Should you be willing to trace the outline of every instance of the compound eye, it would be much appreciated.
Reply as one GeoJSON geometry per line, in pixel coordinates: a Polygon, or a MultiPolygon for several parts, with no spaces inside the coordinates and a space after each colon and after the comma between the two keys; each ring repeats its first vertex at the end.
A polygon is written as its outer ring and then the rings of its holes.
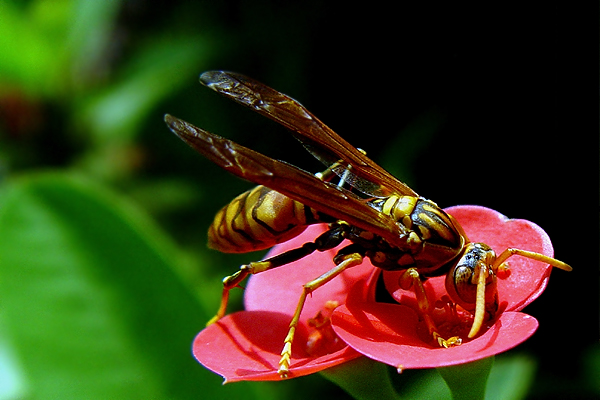
{"type": "Polygon", "coordinates": [[[472,268],[462,265],[456,265],[446,277],[446,289],[451,299],[462,307],[468,310],[473,310],[475,306],[476,295],[477,289],[477,285],[472,283],[474,273],[472,268]]]}

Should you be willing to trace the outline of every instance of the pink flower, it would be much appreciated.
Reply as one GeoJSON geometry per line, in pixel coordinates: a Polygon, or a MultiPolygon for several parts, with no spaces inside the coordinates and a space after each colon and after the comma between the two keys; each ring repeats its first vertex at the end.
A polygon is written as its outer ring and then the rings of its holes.
{"type": "MultiPolygon", "coordinates": [[[[334,266],[332,260],[339,248],[323,252],[317,252],[296,262],[251,276],[245,290],[245,311],[230,314],[201,331],[193,342],[193,354],[207,368],[223,376],[226,382],[245,380],[281,380],[277,372],[284,340],[304,284],[316,278],[334,266]]],[[[330,313],[328,306],[334,302],[343,304],[350,288],[373,274],[374,268],[368,261],[350,269],[311,294],[305,304],[292,348],[293,353],[290,368],[290,377],[297,377],[313,373],[359,357],[359,353],[334,337],[336,344],[324,339],[325,345],[314,344],[313,338],[319,337],[319,331],[309,325],[309,320],[317,317],[319,313],[330,313]]],[[[281,253],[313,240],[326,230],[326,225],[309,226],[302,234],[289,241],[276,246],[270,252],[268,256],[281,253]]],[[[321,330],[327,334],[327,329],[321,330]]]]}
{"type": "MultiPolygon", "coordinates": [[[[400,304],[380,303],[374,301],[374,286],[380,271],[366,259],[362,265],[352,268],[317,290],[307,299],[295,337],[289,377],[307,375],[349,361],[362,355],[399,368],[430,368],[464,363],[491,356],[514,347],[532,335],[539,325],[535,319],[519,311],[540,295],[546,286],[551,267],[537,261],[515,256],[510,259],[511,277],[497,282],[501,308],[497,316],[481,334],[459,346],[446,349],[433,345],[420,334],[421,328],[412,293],[398,288],[398,272],[382,272],[387,289],[400,304]],[[321,321],[325,326],[316,328],[321,321]]],[[[334,250],[316,253],[293,263],[250,277],[245,293],[245,311],[230,314],[200,332],[193,343],[193,354],[205,367],[223,376],[226,382],[245,380],[280,380],[277,372],[284,338],[304,284],[333,267],[334,250]]],[[[533,223],[522,220],[509,220],[493,210],[475,206],[458,206],[445,210],[459,221],[471,241],[485,242],[499,253],[508,247],[516,247],[552,256],[553,250],[547,235],[533,223]]],[[[277,254],[311,241],[324,231],[325,226],[312,226],[299,236],[272,249],[270,255],[277,254]]],[[[445,294],[444,277],[431,278],[424,284],[430,299],[441,299],[445,294]]],[[[435,315],[437,323],[445,327],[449,313],[441,312],[435,315]]]]}
{"type": "MultiPolygon", "coordinates": [[[[539,325],[536,319],[519,311],[539,296],[546,287],[552,267],[533,260],[515,256],[509,259],[511,274],[508,279],[498,281],[498,290],[500,302],[500,311],[484,332],[472,340],[464,341],[462,345],[445,349],[427,342],[418,334],[419,324],[414,297],[410,292],[404,291],[397,286],[399,272],[383,272],[386,286],[394,298],[404,305],[368,302],[349,296],[345,305],[336,308],[332,320],[334,330],[342,340],[367,357],[394,366],[400,370],[408,368],[434,368],[465,363],[488,357],[503,352],[520,344],[532,335],[539,325]]],[[[526,220],[511,220],[493,210],[476,206],[457,206],[445,210],[458,220],[471,241],[487,243],[498,254],[510,246],[525,249],[549,256],[553,255],[552,245],[546,233],[536,225],[526,220]]],[[[443,277],[428,279],[425,285],[430,299],[440,299],[446,292],[443,277]]],[[[454,327],[459,332],[470,326],[454,327]]]]}

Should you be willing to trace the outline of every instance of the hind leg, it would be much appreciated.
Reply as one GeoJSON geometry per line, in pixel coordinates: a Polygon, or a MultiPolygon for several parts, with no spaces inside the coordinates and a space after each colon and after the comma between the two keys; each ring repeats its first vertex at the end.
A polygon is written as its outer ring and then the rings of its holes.
{"type": "Polygon", "coordinates": [[[315,241],[306,243],[302,246],[298,248],[290,250],[262,261],[254,262],[241,266],[237,272],[223,279],[223,289],[220,306],[215,316],[208,321],[207,326],[221,319],[226,313],[230,290],[239,286],[242,281],[249,275],[255,274],[285,265],[305,257],[316,251],[323,251],[331,249],[339,245],[344,239],[348,226],[344,224],[333,223],[329,230],[320,235],[315,241]]]}

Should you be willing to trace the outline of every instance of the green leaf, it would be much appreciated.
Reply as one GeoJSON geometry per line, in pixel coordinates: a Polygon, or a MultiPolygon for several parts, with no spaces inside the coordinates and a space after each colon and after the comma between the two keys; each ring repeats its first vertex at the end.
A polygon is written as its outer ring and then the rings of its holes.
{"type": "Polygon", "coordinates": [[[110,0],[106,1],[84,0],[72,2],[70,17],[63,23],[68,27],[68,31],[64,38],[65,50],[69,56],[69,65],[64,65],[71,77],[69,83],[80,84],[89,79],[96,69],[105,63],[104,59],[110,47],[110,41],[115,41],[114,25],[124,4],[118,1],[110,0]]]}
{"type": "Polygon", "coordinates": [[[0,387],[0,398],[18,391],[19,398],[40,399],[172,399],[241,397],[244,386],[220,387],[220,379],[202,368],[192,357],[190,347],[194,336],[203,326],[207,318],[196,298],[175,272],[179,254],[162,232],[133,206],[104,189],[82,179],[56,173],[30,176],[16,179],[0,195],[0,344],[0,382],[12,377],[11,384],[0,387]]]}
{"type": "Polygon", "coordinates": [[[58,39],[64,37],[66,27],[64,23],[68,17],[71,2],[59,1],[35,1],[28,4],[19,6],[13,2],[3,1],[0,5],[0,63],[0,90],[13,90],[16,86],[28,96],[53,95],[57,91],[63,81],[60,72],[65,59],[64,49],[56,43],[62,43],[58,39]],[[47,7],[50,3],[54,3],[52,7],[47,7]]]}
{"type": "MultiPolygon", "coordinates": [[[[155,40],[135,54],[118,78],[109,86],[83,100],[81,109],[77,111],[78,123],[101,145],[120,143],[129,143],[139,132],[153,107],[160,101],[183,85],[197,84],[199,65],[207,58],[210,51],[207,40],[200,37],[190,38],[168,38],[155,40]]],[[[156,122],[163,123],[162,118],[156,122]]]]}

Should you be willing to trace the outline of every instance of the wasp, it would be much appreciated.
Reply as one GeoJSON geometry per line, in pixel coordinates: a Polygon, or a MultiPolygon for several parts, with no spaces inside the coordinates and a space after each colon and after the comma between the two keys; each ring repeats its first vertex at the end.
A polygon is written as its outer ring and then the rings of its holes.
{"type": "Polygon", "coordinates": [[[333,249],[346,240],[350,243],[340,249],[333,260],[336,267],[302,286],[303,290],[283,344],[278,373],[283,378],[288,376],[295,331],[307,296],[349,268],[361,264],[366,257],[379,269],[403,271],[400,281],[401,287],[414,291],[420,312],[433,341],[442,347],[461,345],[463,337],[441,337],[431,316],[433,304],[426,297],[423,283],[427,278],[445,275],[447,292],[452,301],[473,315],[473,321],[467,339],[475,338],[485,321],[493,319],[499,307],[496,279],[509,273],[507,259],[516,255],[536,260],[570,272],[571,267],[556,259],[523,249],[509,248],[498,255],[485,243],[471,243],[458,222],[430,200],[425,199],[366,156],[365,152],[352,146],[318,119],[297,101],[257,81],[237,73],[210,70],[200,75],[200,82],[209,88],[279,123],[290,130],[306,149],[327,166],[325,173],[312,174],[290,164],[271,158],[167,114],[164,121],[172,131],[195,150],[224,169],[259,186],[242,194],[218,212],[208,232],[209,246],[223,252],[246,252],[265,249],[295,237],[311,224],[328,223],[328,230],[313,241],[294,249],[264,260],[242,265],[236,273],[224,278],[221,303],[216,315],[209,324],[225,316],[230,290],[238,286],[246,277],[296,261],[314,252],[333,249]]]}

